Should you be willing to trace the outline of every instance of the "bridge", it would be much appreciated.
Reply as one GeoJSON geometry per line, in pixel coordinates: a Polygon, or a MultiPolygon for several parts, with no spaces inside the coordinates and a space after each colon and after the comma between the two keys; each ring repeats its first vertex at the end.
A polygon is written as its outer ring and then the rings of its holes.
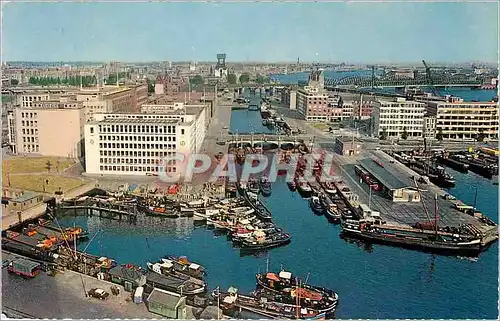
{"type": "Polygon", "coordinates": [[[216,138],[220,142],[222,141],[230,147],[261,147],[265,149],[269,148],[272,149],[279,147],[287,149],[288,148],[295,147],[304,144],[308,145],[315,142],[316,138],[312,135],[304,135],[290,136],[270,134],[255,134],[251,135],[245,134],[231,135],[227,134],[222,136],[212,137],[205,137],[208,138],[216,138]]]}
{"type": "MultiPolygon", "coordinates": [[[[352,86],[365,87],[393,87],[416,86],[430,86],[429,80],[424,74],[420,74],[413,78],[394,76],[396,75],[378,76],[372,75],[370,76],[350,76],[337,79],[331,78],[325,78],[325,86],[330,87],[352,86]]],[[[447,87],[451,86],[462,87],[476,87],[480,88],[482,84],[481,80],[475,77],[471,77],[461,74],[454,75],[444,74],[433,74],[434,87],[447,87]]]]}

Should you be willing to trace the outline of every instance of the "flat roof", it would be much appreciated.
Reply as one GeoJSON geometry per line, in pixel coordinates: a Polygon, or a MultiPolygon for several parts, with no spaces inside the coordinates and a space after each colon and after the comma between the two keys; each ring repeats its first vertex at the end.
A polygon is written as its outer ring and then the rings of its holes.
{"type": "Polygon", "coordinates": [[[373,159],[368,158],[360,160],[360,165],[364,168],[378,180],[382,184],[389,189],[392,190],[405,188],[410,186],[402,181],[388,170],[385,166],[389,166],[385,163],[383,167],[377,164],[373,159]]]}
{"type": "Polygon", "coordinates": [[[39,194],[31,191],[25,191],[23,194],[16,198],[10,200],[13,202],[16,202],[21,203],[37,197],[41,194],[39,194]]]}
{"type": "Polygon", "coordinates": [[[182,121],[179,119],[157,118],[106,118],[106,119],[99,121],[92,122],[92,123],[97,124],[125,124],[129,123],[133,124],[142,123],[159,123],[176,124],[182,121]]]}
{"type": "Polygon", "coordinates": [[[153,302],[158,303],[165,305],[169,308],[175,308],[179,303],[179,302],[182,298],[179,294],[167,291],[161,289],[153,288],[153,290],[149,296],[148,299],[149,302],[153,302]]]}

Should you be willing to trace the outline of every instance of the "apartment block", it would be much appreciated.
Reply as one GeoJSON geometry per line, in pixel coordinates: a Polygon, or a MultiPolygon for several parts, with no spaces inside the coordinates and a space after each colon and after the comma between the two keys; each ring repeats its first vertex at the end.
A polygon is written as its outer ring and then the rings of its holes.
{"type": "Polygon", "coordinates": [[[455,99],[454,101],[428,101],[427,114],[436,118],[436,133],[442,134],[443,139],[462,140],[468,140],[475,139],[478,134],[482,133],[486,139],[497,139],[499,127],[499,108],[498,103],[492,102],[465,102],[461,99],[459,100],[455,99]]]}
{"type": "Polygon", "coordinates": [[[426,109],[426,104],[421,102],[409,101],[403,98],[397,98],[393,100],[379,100],[375,102],[373,110],[373,120],[374,124],[373,129],[373,135],[378,137],[385,131],[387,138],[401,138],[403,133],[406,131],[408,138],[422,138],[424,122],[424,116],[426,109]]]}
{"type": "Polygon", "coordinates": [[[165,157],[173,156],[175,152],[187,155],[199,152],[206,134],[208,124],[207,113],[207,105],[185,105],[181,103],[171,105],[143,105],[140,112],[119,114],[94,114],[94,120],[85,125],[85,148],[86,172],[90,174],[117,175],[157,175],[163,171],[169,174],[181,173],[185,164],[180,164],[173,160],[165,163],[165,157]]]}

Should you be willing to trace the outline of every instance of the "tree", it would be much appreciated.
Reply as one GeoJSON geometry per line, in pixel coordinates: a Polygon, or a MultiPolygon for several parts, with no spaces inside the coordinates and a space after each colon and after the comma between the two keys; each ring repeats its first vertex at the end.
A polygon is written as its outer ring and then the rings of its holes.
{"type": "Polygon", "coordinates": [[[12,79],[11,78],[10,83],[12,86],[17,86],[19,83],[20,82],[16,79],[12,79]]]}
{"type": "Polygon", "coordinates": [[[436,135],[436,139],[439,141],[442,141],[443,139],[443,134],[441,129],[439,129],[436,135]]]}
{"type": "Polygon", "coordinates": [[[229,84],[233,84],[233,85],[237,83],[237,79],[236,75],[231,73],[232,74],[228,74],[227,79],[227,80],[229,84]]]}
{"type": "Polygon", "coordinates": [[[204,84],[204,80],[202,76],[201,75],[197,75],[190,79],[190,81],[191,85],[198,86],[199,86],[204,84]]]}
{"type": "Polygon", "coordinates": [[[256,82],[259,84],[263,84],[267,82],[268,82],[268,78],[263,76],[259,74],[257,74],[256,78],[256,82]]]}
{"type": "Polygon", "coordinates": [[[242,73],[244,74],[240,75],[239,80],[240,83],[248,83],[250,79],[250,77],[248,73],[242,73]]]}
{"type": "Polygon", "coordinates": [[[386,128],[383,128],[381,133],[380,134],[380,140],[386,140],[387,138],[387,132],[386,128]]]}
{"type": "Polygon", "coordinates": [[[149,83],[148,86],[148,93],[154,93],[155,91],[155,85],[151,83],[149,83]]]}
{"type": "Polygon", "coordinates": [[[406,126],[405,128],[404,126],[403,131],[401,135],[401,137],[404,141],[405,140],[408,138],[408,133],[406,129],[406,126]]]}

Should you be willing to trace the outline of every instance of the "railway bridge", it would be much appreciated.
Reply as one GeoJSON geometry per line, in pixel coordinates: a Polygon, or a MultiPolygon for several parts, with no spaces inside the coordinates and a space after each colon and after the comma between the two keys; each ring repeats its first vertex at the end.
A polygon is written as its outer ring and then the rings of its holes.
{"type": "Polygon", "coordinates": [[[229,147],[252,147],[254,148],[261,147],[264,149],[274,149],[279,147],[284,149],[288,149],[302,145],[309,145],[312,143],[314,143],[315,137],[310,135],[287,136],[281,135],[267,135],[263,134],[261,135],[228,135],[226,141],[229,147]]]}

